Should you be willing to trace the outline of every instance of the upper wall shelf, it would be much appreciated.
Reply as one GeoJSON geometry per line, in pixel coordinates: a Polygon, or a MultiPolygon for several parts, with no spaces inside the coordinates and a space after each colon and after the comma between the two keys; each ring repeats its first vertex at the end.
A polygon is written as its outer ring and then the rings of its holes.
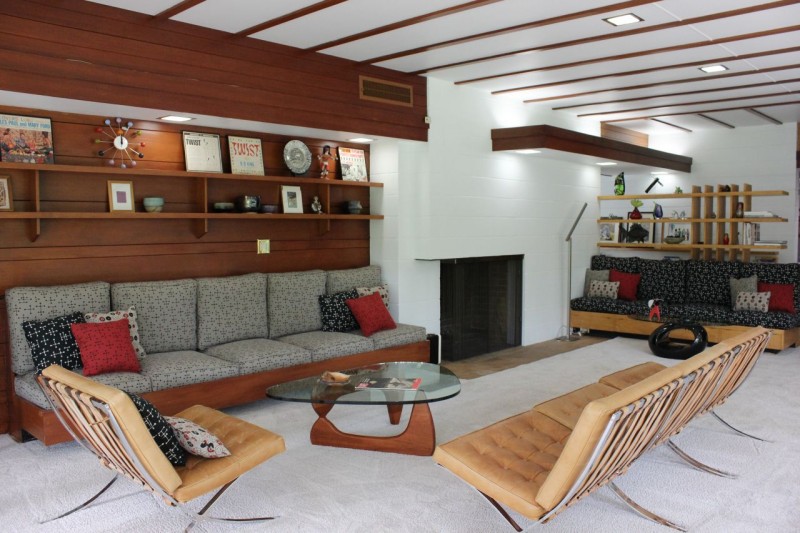
{"type": "Polygon", "coordinates": [[[615,140],[595,136],[547,125],[492,129],[493,151],[532,149],[548,149],[576,154],[591,156],[604,159],[689,173],[691,172],[692,158],[648,148],[615,140]]]}

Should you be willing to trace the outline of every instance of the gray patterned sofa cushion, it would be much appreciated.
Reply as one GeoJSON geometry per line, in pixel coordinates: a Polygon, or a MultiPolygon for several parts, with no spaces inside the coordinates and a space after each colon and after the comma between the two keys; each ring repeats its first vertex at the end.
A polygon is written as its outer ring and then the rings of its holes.
{"type": "Polygon", "coordinates": [[[212,356],[238,365],[239,373],[243,375],[308,363],[312,362],[311,354],[304,349],[291,344],[263,338],[258,338],[237,341],[220,345],[207,349],[205,353],[212,356]]]}
{"type": "Polygon", "coordinates": [[[281,337],[280,341],[298,346],[310,352],[312,361],[315,362],[373,350],[374,344],[370,338],[350,333],[313,331],[281,337]]]}
{"type": "Polygon", "coordinates": [[[92,282],[72,285],[33,287],[19,287],[11,288],[6,291],[6,301],[10,334],[10,342],[13,372],[18,375],[27,373],[35,368],[31,355],[31,351],[22,328],[22,323],[31,320],[46,320],[78,311],[85,312],[99,311],[104,312],[110,311],[109,284],[105,282],[92,282]]]}
{"type": "Polygon", "coordinates": [[[197,279],[197,341],[199,350],[204,350],[208,347],[239,340],[268,337],[267,308],[267,286],[266,275],[261,272],[239,276],[204,278],[197,279]]]}
{"type": "Polygon", "coordinates": [[[150,355],[142,361],[142,375],[149,377],[154,391],[217,380],[238,375],[238,365],[195,351],[175,351],[150,355]]]}
{"type": "Polygon", "coordinates": [[[381,284],[381,267],[376,265],[366,266],[366,267],[343,270],[327,271],[327,285],[326,290],[327,294],[333,294],[349,290],[358,287],[373,287],[381,284]]]}
{"type": "Polygon", "coordinates": [[[395,329],[380,331],[369,337],[373,342],[375,350],[387,348],[407,344],[414,343],[426,340],[426,331],[424,327],[417,326],[398,323],[395,329]]]}
{"type": "Polygon", "coordinates": [[[131,306],[135,306],[138,313],[137,321],[140,333],[140,342],[148,354],[182,350],[195,350],[197,346],[197,282],[193,279],[179,280],[121,283],[113,284],[111,288],[111,298],[114,309],[126,309],[131,306]]]}
{"type": "MultiPolygon", "coordinates": [[[[137,373],[127,372],[115,372],[113,373],[103,374],[92,376],[92,379],[101,383],[133,393],[140,394],[153,391],[151,381],[148,377],[137,373]]],[[[23,375],[15,377],[14,385],[16,394],[42,408],[47,409],[51,409],[43,392],[36,381],[36,372],[30,372],[23,375]]],[[[82,375],[82,369],[78,368],[73,371],[82,375]]]]}
{"type": "Polygon", "coordinates": [[[269,337],[273,339],[296,333],[320,330],[322,326],[319,302],[319,296],[325,294],[326,280],[326,272],[319,270],[312,271],[268,274],[267,279],[268,288],[267,293],[269,324],[269,337]]]}

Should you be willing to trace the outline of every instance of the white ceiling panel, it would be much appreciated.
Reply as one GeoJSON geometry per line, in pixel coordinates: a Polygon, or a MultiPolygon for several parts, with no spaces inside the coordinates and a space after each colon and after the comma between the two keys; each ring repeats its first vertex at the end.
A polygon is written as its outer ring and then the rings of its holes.
{"type": "Polygon", "coordinates": [[[233,33],[238,32],[262,22],[282,16],[317,2],[319,0],[271,0],[267,2],[260,0],[207,0],[173,17],[173,20],[233,33]]]}
{"type": "Polygon", "coordinates": [[[90,0],[91,2],[117,8],[119,8],[146,14],[149,15],[155,15],[164,11],[179,3],[181,0],[141,0],[137,1],[127,0],[90,0]]]}
{"type": "Polygon", "coordinates": [[[737,35],[747,34],[800,25],[800,5],[775,9],[771,9],[763,11],[701,23],[694,26],[700,32],[712,39],[719,39],[737,35]]]}
{"type": "Polygon", "coordinates": [[[654,4],[656,7],[672,14],[678,19],[683,20],[700,16],[705,16],[709,14],[723,12],[750,7],[757,3],[752,0],[705,0],[701,1],[695,0],[663,0],[654,4]]]}

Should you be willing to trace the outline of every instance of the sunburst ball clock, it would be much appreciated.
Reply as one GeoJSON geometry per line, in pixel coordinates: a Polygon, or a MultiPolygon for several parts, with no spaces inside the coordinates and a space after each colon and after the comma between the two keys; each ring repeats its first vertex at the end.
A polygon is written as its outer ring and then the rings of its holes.
{"type": "Polygon", "coordinates": [[[108,165],[116,165],[116,160],[119,156],[120,164],[120,168],[127,168],[128,165],[132,166],[136,166],[137,162],[133,156],[143,159],[145,154],[140,150],[146,146],[144,142],[133,143],[132,141],[142,134],[141,130],[132,130],[134,123],[129,121],[124,124],[122,119],[118,117],[113,121],[107,118],[104,122],[105,127],[97,127],[95,131],[99,134],[103,134],[106,138],[95,138],[93,143],[98,144],[106,143],[112,145],[98,151],[98,156],[103,157],[111,153],[108,165]]]}

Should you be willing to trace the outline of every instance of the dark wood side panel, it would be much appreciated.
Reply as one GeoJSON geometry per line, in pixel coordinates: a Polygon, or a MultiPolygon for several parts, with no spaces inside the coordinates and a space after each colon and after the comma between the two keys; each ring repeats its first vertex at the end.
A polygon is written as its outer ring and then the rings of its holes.
{"type": "Polygon", "coordinates": [[[603,122],[601,125],[601,137],[627,143],[647,148],[649,145],[649,135],[603,122]]]}

